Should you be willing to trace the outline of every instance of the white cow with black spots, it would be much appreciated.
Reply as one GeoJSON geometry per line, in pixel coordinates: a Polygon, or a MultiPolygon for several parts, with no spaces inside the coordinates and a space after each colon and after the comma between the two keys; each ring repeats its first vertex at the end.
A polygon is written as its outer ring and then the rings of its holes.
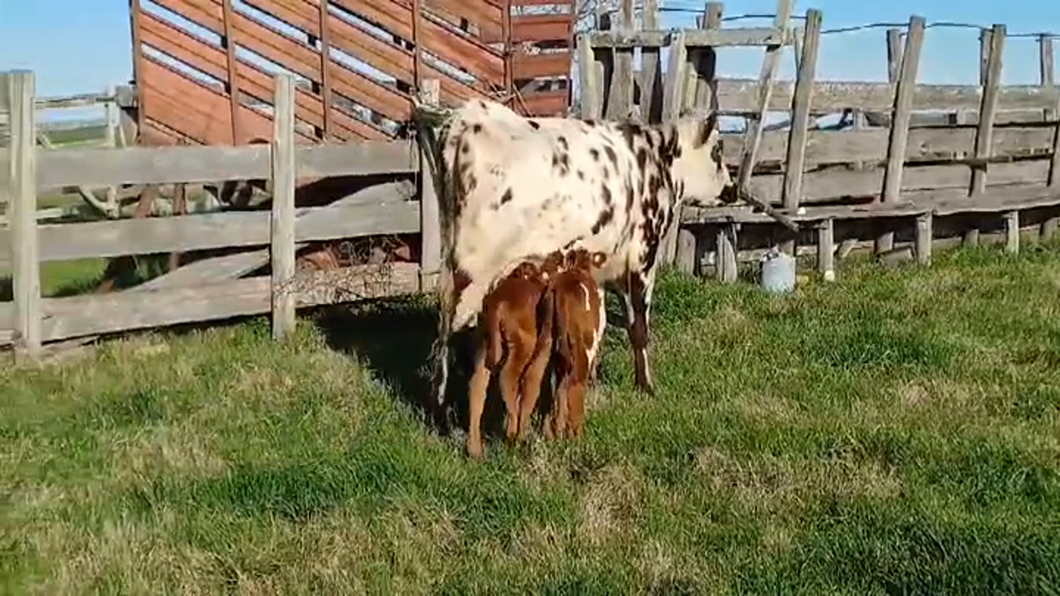
{"type": "Polygon", "coordinates": [[[434,348],[433,392],[438,414],[443,411],[448,370],[448,348],[452,334],[473,324],[492,285],[525,259],[576,246],[607,255],[606,264],[597,271],[598,280],[623,295],[627,312],[627,329],[633,349],[637,387],[650,394],[654,393],[647,353],[649,313],[662,240],[674,223],[683,201],[707,206],[734,189],[724,164],[716,114],[700,115],[686,114],[670,122],[653,125],[558,118],[526,118],[495,102],[473,99],[454,111],[433,154],[440,203],[443,259],[439,288],[441,303],[439,335],[434,348]]]}

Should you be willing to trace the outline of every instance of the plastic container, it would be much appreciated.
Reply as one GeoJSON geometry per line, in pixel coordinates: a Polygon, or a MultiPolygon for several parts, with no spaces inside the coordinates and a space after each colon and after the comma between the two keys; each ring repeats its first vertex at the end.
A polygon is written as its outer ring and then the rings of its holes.
{"type": "Polygon", "coordinates": [[[796,259],[772,247],[760,260],[760,284],[763,290],[771,294],[784,294],[789,293],[795,289],[796,281],[796,259]]]}

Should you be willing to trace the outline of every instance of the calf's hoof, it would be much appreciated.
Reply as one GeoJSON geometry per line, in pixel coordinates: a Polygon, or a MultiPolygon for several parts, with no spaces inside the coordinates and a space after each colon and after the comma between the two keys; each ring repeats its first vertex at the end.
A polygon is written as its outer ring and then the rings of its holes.
{"type": "Polygon", "coordinates": [[[466,447],[467,453],[470,458],[474,460],[481,460],[484,454],[484,450],[482,442],[469,439],[467,442],[466,447]]]}

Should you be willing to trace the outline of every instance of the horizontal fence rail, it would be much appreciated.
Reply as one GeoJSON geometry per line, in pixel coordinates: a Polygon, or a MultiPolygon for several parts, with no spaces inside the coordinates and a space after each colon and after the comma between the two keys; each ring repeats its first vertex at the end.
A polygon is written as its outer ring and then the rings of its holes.
{"type": "Polygon", "coordinates": [[[0,163],[14,175],[3,181],[11,198],[9,229],[0,229],[0,264],[12,271],[14,301],[0,304],[0,343],[13,343],[20,358],[37,358],[44,342],[130,330],[272,312],[276,337],[291,333],[294,308],[419,291],[424,286],[423,271],[436,271],[439,256],[421,249],[422,263],[389,262],[384,265],[354,265],[335,270],[294,272],[294,253],[308,243],[366,236],[418,233],[437,252],[438,218],[424,220],[423,210],[436,213],[434,193],[424,193],[428,203],[418,199],[413,179],[421,174],[418,148],[406,141],[369,141],[322,145],[298,144],[294,113],[295,81],[289,74],[275,77],[273,127],[269,143],[230,147],[132,147],[105,149],[50,149],[36,146],[32,72],[0,73],[6,101],[0,110],[11,113],[12,146],[0,151],[0,163]],[[60,224],[39,224],[35,215],[38,194],[43,190],[67,186],[211,182],[248,179],[268,181],[273,197],[271,210],[229,211],[167,217],[122,219],[60,224]],[[126,291],[60,298],[41,298],[39,262],[236,248],[249,250],[195,262],[126,291]],[[397,180],[369,185],[324,207],[294,207],[295,186],[308,180],[341,177],[399,176],[397,180]],[[237,278],[265,266],[272,268],[272,277],[237,278]]]}

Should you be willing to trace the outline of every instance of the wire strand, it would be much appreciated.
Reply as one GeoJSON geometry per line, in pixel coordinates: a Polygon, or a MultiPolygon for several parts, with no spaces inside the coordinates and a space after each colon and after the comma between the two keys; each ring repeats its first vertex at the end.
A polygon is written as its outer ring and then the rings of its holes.
{"type": "MultiPolygon", "coordinates": [[[[821,30],[821,35],[836,34],[878,29],[908,29],[908,22],[875,22],[864,24],[839,27],[821,30]]],[[[991,30],[991,26],[963,22],[943,21],[925,23],[925,29],[964,29],[991,30]]],[[[760,13],[749,13],[732,16],[722,17],[721,22],[732,22],[748,20],[771,20],[776,18],[776,14],[760,13]]],[[[1006,33],[1006,38],[1043,38],[1060,39],[1060,33],[1051,31],[1042,31],[1038,32],[1028,32],[1006,33]]],[[[701,15],[705,11],[701,8],[678,6],[667,6],[658,8],[659,12],[664,12],[701,15]]],[[[791,15],[791,20],[807,20],[804,15],[791,15]]]]}

